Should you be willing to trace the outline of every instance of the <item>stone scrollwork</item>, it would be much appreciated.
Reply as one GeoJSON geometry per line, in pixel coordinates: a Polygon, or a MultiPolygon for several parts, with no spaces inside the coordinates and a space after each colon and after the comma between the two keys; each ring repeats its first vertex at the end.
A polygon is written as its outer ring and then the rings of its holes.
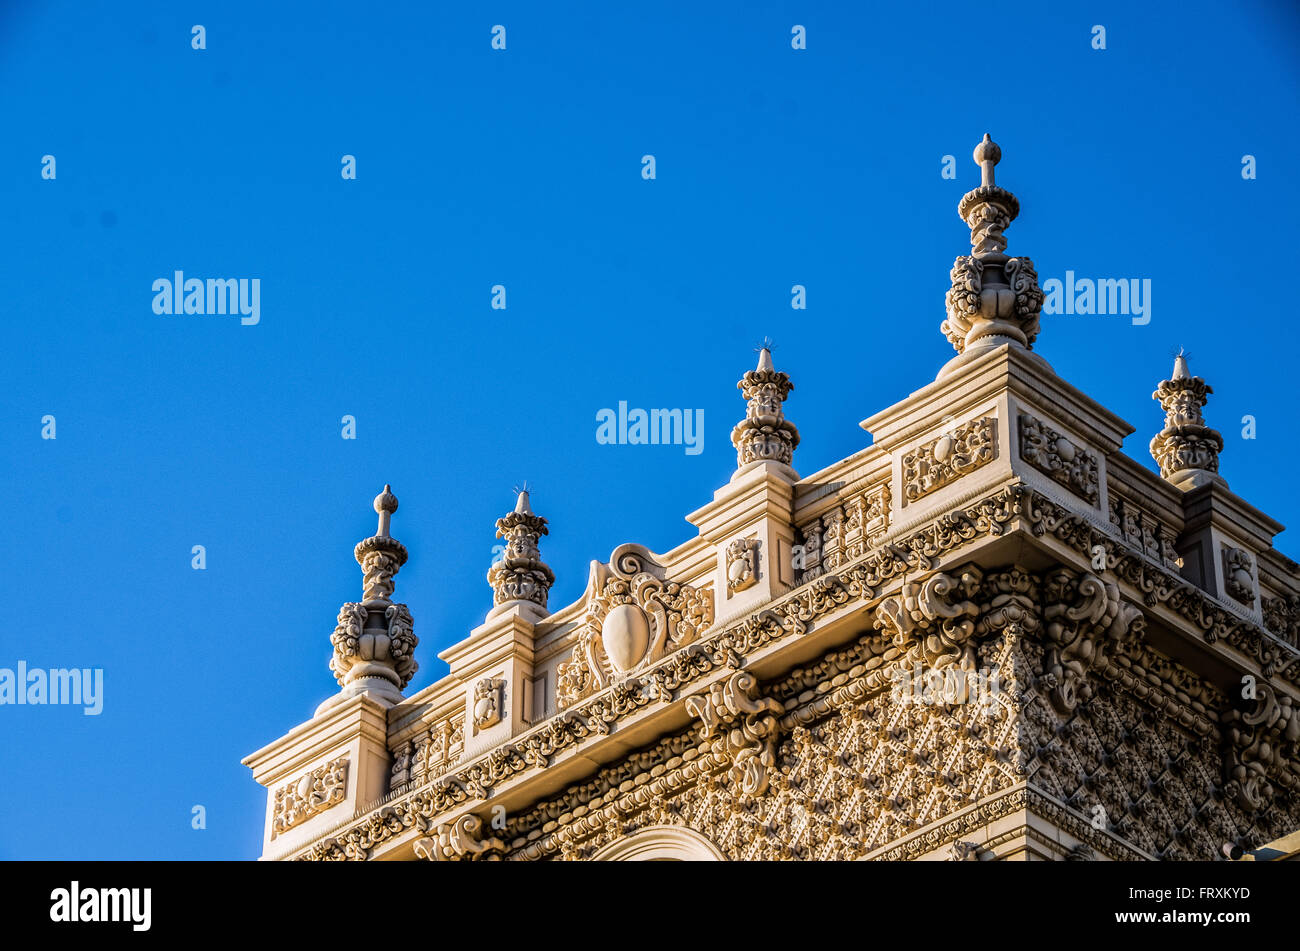
{"type": "Polygon", "coordinates": [[[451,822],[438,825],[433,835],[415,840],[414,851],[418,858],[430,861],[489,860],[499,860],[506,847],[501,839],[494,837],[484,837],[483,820],[474,814],[466,814],[451,822]]]}
{"type": "Polygon", "coordinates": [[[1300,645],[1300,596],[1290,595],[1262,599],[1263,616],[1266,628],[1293,646],[1300,645]]]}
{"type": "Polygon", "coordinates": [[[1099,498],[1099,469],[1097,457],[1032,416],[1022,414],[1019,418],[1020,454],[1023,459],[1095,506],[1099,498]]]}
{"type": "Polygon", "coordinates": [[[1222,716],[1226,744],[1225,763],[1226,791],[1244,810],[1257,811],[1265,808],[1275,795],[1274,782],[1283,781],[1292,789],[1296,785],[1294,775],[1283,769],[1300,755],[1300,717],[1289,696],[1280,696],[1267,684],[1257,683],[1245,709],[1232,709],[1222,716]]]}
{"type": "Polygon", "coordinates": [[[656,663],[666,655],[690,643],[710,627],[714,618],[713,591],[663,579],[662,568],[654,563],[642,546],[624,545],[615,551],[609,564],[592,562],[586,620],[577,637],[572,657],[557,668],[557,702],[563,707],[656,663]]]}
{"type": "Polygon", "coordinates": [[[728,593],[733,594],[753,586],[758,581],[758,553],[761,542],[756,538],[736,538],[729,543],[726,549],[726,572],[728,593]]]}
{"type": "Polygon", "coordinates": [[[907,502],[914,502],[988,463],[996,457],[995,432],[995,417],[985,417],[961,425],[926,444],[906,454],[903,459],[904,494],[907,502]]]}
{"type": "Polygon", "coordinates": [[[345,800],[349,759],[343,756],[310,771],[298,779],[276,790],[271,832],[271,839],[284,832],[345,800]]]}
{"type": "Polygon", "coordinates": [[[731,760],[730,778],[739,783],[743,796],[761,796],[769,787],[769,772],[776,764],[776,743],[781,731],[779,718],[785,709],[779,701],[759,694],[757,681],[752,674],[741,670],[724,681],[712,684],[706,693],[687,698],[685,705],[688,712],[702,722],[704,738],[712,741],[713,752],[731,760]]]}
{"type": "Polygon", "coordinates": [[[964,670],[973,670],[975,666],[973,637],[981,608],[971,599],[978,594],[983,576],[982,570],[973,564],[965,566],[957,575],[937,573],[921,582],[905,582],[901,592],[882,601],[877,611],[874,627],[892,637],[895,646],[906,650],[908,661],[933,669],[956,666],[964,670]]]}
{"type": "Polygon", "coordinates": [[[1064,567],[1047,573],[1042,584],[1044,653],[1043,677],[1053,704],[1060,713],[1071,713],[1081,701],[1092,696],[1087,674],[1103,662],[1107,646],[1112,642],[1125,642],[1141,633],[1146,626],[1140,608],[1122,601],[1117,586],[1092,574],[1079,574],[1064,567]]]}

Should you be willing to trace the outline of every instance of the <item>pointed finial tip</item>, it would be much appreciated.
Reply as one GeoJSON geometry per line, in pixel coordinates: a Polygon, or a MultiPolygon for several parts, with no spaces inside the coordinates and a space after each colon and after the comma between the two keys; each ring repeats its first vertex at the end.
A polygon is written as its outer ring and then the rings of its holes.
{"type": "Polygon", "coordinates": [[[982,166],[986,163],[997,164],[1001,158],[1001,149],[991,138],[989,134],[985,133],[983,140],[977,145],[974,151],[974,159],[976,163],[982,166]]]}
{"type": "Polygon", "coordinates": [[[1187,379],[1191,377],[1190,371],[1186,359],[1188,355],[1181,347],[1175,357],[1174,369],[1171,379],[1176,380],[1183,379],[1187,379]]]}
{"type": "Polygon", "coordinates": [[[517,502],[514,510],[517,514],[528,515],[533,514],[530,506],[528,489],[524,488],[518,490],[517,502]]]}
{"type": "Polygon", "coordinates": [[[760,349],[759,358],[757,368],[759,370],[766,370],[770,371],[774,369],[771,357],[770,349],[766,346],[760,349]]]}
{"type": "Polygon", "coordinates": [[[397,510],[398,506],[398,501],[391,491],[391,485],[385,484],[383,492],[376,497],[373,504],[376,512],[381,513],[387,512],[391,514],[397,510]]]}

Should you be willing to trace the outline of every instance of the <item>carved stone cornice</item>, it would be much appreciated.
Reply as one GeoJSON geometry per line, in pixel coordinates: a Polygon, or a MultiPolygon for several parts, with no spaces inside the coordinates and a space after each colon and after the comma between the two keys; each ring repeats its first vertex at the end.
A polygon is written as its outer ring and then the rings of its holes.
{"type": "MultiPolygon", "coordinates": [[[[1209,644],[1222,640],[1259,665],[1265,677],[1278,673],[1278,666],[1300,656],[1247,619],[1232,614],[1191,584],[1156,567],[1146,556],[1088,520],[1022,485],[1013,485],[961,509],[943,513],[912,534],[871,550],[836,574],[819,577],[726,628],[706,634],[651,667],[586,698],[527,733],[380,808],[331,840],[317,843],[305,857],[363,857],[370,848],[412,827],[415,815],[439,816],[529,771],[546,768],[557,755],[611,732],[614,725],[729,666],[738,668],[744,658],[784,638],[801,636],[820,618],[851,604],[870,605],[883,585],[913,572],[933,570],[936,558],[976,539],[1003,535],[1014,521],[1038,536],[1049,535],[1078,553],[1081,560],[1091,560],[1095,544],[1104,547],[1112,573],[1152,605],[1159,604],[1190,621],[1209,644]]],[[[1009,585],[998,607],[1015,614],[1020,607],[1009,585]]],[[[1294,685],[1300,677],[1299,665],[1293,663],[1279,674],[1294,685]]]]}

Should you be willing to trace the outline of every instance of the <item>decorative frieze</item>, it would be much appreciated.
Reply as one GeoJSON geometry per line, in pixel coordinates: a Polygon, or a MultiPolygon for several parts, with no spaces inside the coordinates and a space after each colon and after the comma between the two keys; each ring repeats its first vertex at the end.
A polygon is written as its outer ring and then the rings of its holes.
{"type": "Polygon", "coordinates": [[[571,659],[557,667],[557,701],[560,707],[572,706],[577,700],[656,663],[666,655],[692,642],[712,624],[714,616],[712,590],[661,579],[662,568],[650,562],[639,546],[626,545],[616,550],[609,565],[593,561],[585,623],[576,638],[571,659]]]}
{"type": "Polygon", "coordinates": [[[393,751],[393,764],[391,773],[390,788],[396,788],[409,782],[419,782],[435,778],[459,762],[463,752],[464,726],[464,714],[458,714],[438,721],[412,739],[404,742],[393,751]]]}
{"type": "Polygon", "coordinates": [[[961,425],[930,442],[906,454],[903,459],[904,494],[907,502],[914,502],[988,463],[996,457],[995,417],[985,417],[961,425]]]}
{"type": "Polygon", "coordinates": [[[761,541],[755,537],[733,539],[726,548],[726,574],[728,594],[732,595],[753,586],[758,580],[758,557],[761,541]]]}
{"type": "Polygon", "coordinates": [[[1116,527],[1126,542],[1173,570],[1181,570],[1184,561],[1175,548],[1176,534],[1173,530],[1116,491],[1112,482],[1108,495],[1109,519],[1116,527]]]}
{"type": "Polygon", "coordinates": [[[1224,585],[1226,593],[1236,601],[1249,607],[1255,603],[1253,567],[1253,559],[1250,552],[1244,549],[1223,545],[1222,550],[1224,585]]]}
{"type": "Polygon", "coordinates": [[[1122,600],[1116,585],[1090,573],[1079,573],[1062,567],[1048,573],[1041,587],[1043,618],[1042,630],[1045,642],[1043,680],[1052,703],[1060,713],[1069,714],[1093,693],[1088,678],[1088,672],[1104,663],[1110,643],[1124,643],[1141,636],[1146,623],[1139,608],[1122,600]]]}
{"type": "Polygon", "coordinates": [[[1099,504],[1099,465],[1096,455],[1083,448],[1032,416],[1023,414],[1019,418],[1020,454],[1023,459],[1093,505],[1099,504]]]}
{"type": "Polygon", "coordinates": [[[799,528],[799,540],[792,550],[793,564],[800,584],[826,571],[834,570],[865,553],[875,540],[888,529],[890,517],[891,498],[889,482],[882,482],[853,497],[799,528]]]}
{"type": "Polygon", "coordinates": [[[341,802],[346,798],[346,786],[349,760],[345,755],[306,773],[297,780],[276,789],[271,830],[272,839],[341,802]]]}

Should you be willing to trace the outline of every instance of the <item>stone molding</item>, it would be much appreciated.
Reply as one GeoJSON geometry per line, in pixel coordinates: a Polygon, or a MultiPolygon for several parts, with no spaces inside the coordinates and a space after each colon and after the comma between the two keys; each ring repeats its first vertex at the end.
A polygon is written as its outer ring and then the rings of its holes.
{"type": "MultiPolygon", "coordinates": [[[[316,843],[302,857],[322,858],[337,853],[361,859],[376,845],[412,827],[417,815],[439,816],[473,799],[487,799],[492,789],[517,776],[549,765],[558,754],[610,733],[615,724],[724,668],[742,666],[743,658],[789,636],[800,637],[816,619],[854,603],[866,604],[877,598],[877,588],[906,574],[934,569],[937,558],[976,539],[1003,535],[1013,521],[1022,523],[1034,536],[1050,536],[1090,560],[1095,544],[1104,547],[1111,574],[1138,593],[1148,607],[1159,605],[1191,621],[1207,643],[1224,642],[1257,664],[1265,678],[1279,672],[1292,685],[1300,683],[1299,654],[1248,619],[1234,615],[1201,590],[1154,565],[1147,556],[1109,534],[1094,523],[1023,485],[1012,485],[959,511],[943,513],[911,536],[873,550],[837,574],[819,577],[722,631],[713,632],[665,658],[663,662],[615,684],[455,771],[360,819],[350,830],[331,840],[316,843]]],[[[716,769],[731,765],[727,758],[708,753],[716,769]]]]}

